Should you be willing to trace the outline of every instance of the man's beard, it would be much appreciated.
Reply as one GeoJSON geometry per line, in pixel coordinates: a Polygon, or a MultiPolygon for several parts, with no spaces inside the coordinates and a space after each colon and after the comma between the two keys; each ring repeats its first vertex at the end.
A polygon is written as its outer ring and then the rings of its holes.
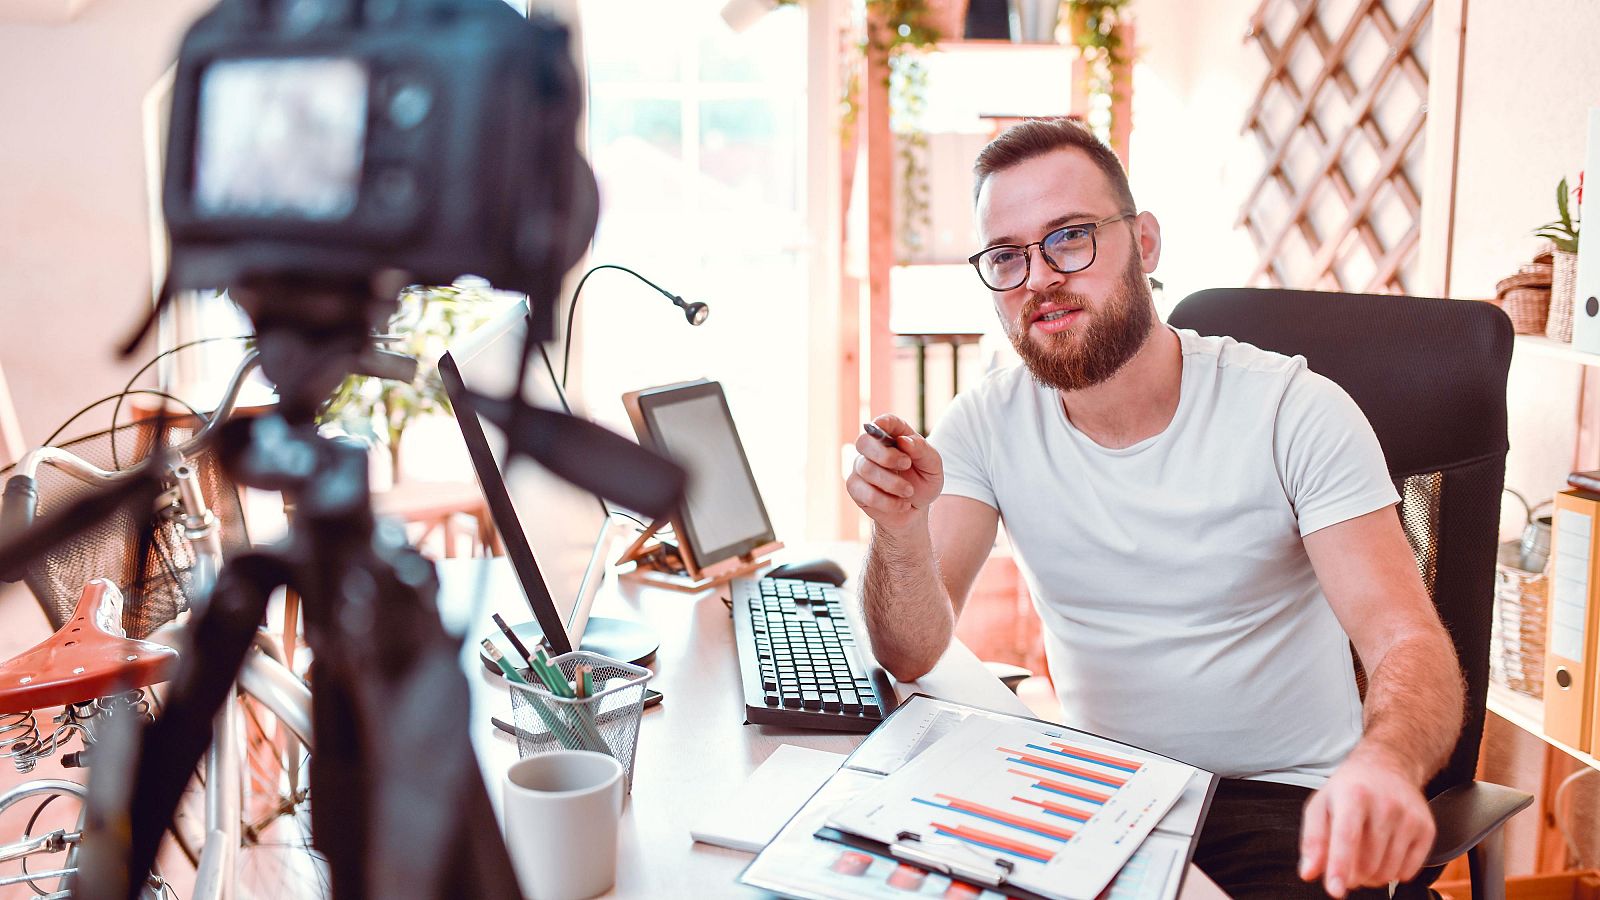
{"type": "Polygon", "coordinates": [[[1034,298],[1022,309],[1018,321],[1006,323],[1006,333],[1034,379],[1043,386],[1063,391],[1078,391],[1101,384],[1117,373],[1146,344],[1154,324],[1152,304],[1137,256],[1131,261],[1115,291],[1098,307],[1091,306],[1083,296],[1062,290],[1034,298]],[[1039,307],[1049,302],[1085,309],[1089,324],[1053,334],[1043,335],[1039,342],[1030,337],[1031,322],[1039,307]]]}

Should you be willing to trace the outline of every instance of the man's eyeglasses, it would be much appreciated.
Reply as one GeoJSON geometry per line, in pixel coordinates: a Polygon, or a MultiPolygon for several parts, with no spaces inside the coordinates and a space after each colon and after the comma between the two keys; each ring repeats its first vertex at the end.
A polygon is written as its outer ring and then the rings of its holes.
{"type": "Polygon", "coordinates": [[[1066,225],[1047,234],[1040,241],[1024,245],[996,245],[979,252],[968,259],[987,288],[996,291],[1008,291],[1025,284],[1030,274],[1032,247],[1038,246],[1045,262],[1060,274],[1071,274],[1088,268],[1095,261],[1097,250],[1095,234],[1099,227],[1137,216],[1136,212],[1126,211],[1095,222],[1066,225]]]}

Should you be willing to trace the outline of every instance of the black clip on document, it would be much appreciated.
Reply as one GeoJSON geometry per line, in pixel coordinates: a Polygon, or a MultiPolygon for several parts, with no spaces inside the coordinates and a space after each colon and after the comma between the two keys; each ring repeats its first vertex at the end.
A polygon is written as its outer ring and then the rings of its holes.
{"type": "Polygon", "coordinates": [[[924,844],[920,835],[909,831],[901,831],[897,835],[896,841],[888,847],[891,854],[901,860],[939,872],[948,876],[998,888],[1006,884],[1015,864],[1008,859],[986,856],[966,845],[952,842],[946,849],[963,851],[973,856],[979,865],[974,866],[945,858],[932,851],[920,849],[924,844]]]}
{"type": "Polygon", "coordinates": [[[956,879],[996,889],[1012,897],[1045,899],[1036,894],[1010,885],[1009,878],[1015,866],[1011,860],[988,856],[965,844],[953,841],[934,850],[919,834],[909,831],[898,832],[896,841],[886,845],[830,827],[824,827],[815,832],[816,838],[848,846],[881,856],[886,854],[903,862],[956,879]],[[951,851],[971,856],[971,863],[948,858],[951,851]]]}

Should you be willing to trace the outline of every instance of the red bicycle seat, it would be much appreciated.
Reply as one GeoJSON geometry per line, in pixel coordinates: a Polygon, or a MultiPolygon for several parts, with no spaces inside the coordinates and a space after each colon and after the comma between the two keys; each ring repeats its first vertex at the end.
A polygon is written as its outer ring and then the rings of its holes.
{"type": "Polygon", "coordinates": [[[124,637],[122,623],[123,596],[112,582],[99,578],[87,582],[71,619],[47,639],[0,666],[0,714],[85,702],[104,696],[140,688],[163,681],[178,656],[175,650],[157,643],[124,637]]]}

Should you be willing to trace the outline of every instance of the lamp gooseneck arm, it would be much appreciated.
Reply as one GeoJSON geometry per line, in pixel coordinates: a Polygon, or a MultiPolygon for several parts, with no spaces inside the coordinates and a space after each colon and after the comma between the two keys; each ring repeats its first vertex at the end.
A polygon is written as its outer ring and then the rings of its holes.
{"type": "Polygon", "coordinates": [[[576,306],[583,287],[590,276],[603,269],[615,269],[628,273],[657,291],[684,311],[691,324],[698,325],[704,321],[708,310],[704,303],[687,303],[682,297],[673,294],[639,273],[624,266],[613,264],[599,264],[586,271],[577,284],[569,304],[566,321],[560,384],[564,391],[567,382],[576,306]]]}

